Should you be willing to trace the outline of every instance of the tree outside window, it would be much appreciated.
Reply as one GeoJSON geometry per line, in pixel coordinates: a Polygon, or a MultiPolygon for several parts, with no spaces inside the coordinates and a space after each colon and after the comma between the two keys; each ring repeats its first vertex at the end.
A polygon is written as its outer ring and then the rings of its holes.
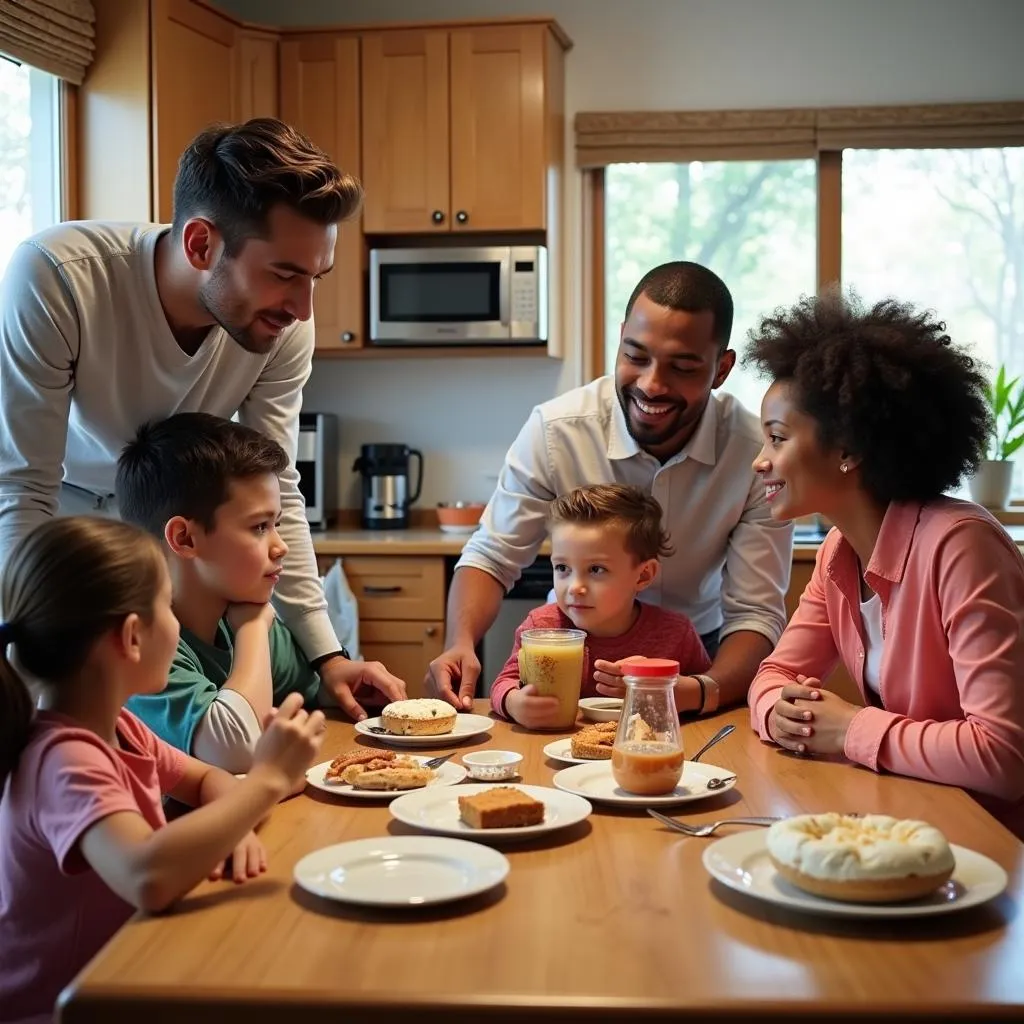
{"type": "Polygon", "coordinates": [[[23,239],[60,220],[60,201],[58,79],[54,76],[0,57],[0,275],[1,277],[15,248],[23,239]]]}

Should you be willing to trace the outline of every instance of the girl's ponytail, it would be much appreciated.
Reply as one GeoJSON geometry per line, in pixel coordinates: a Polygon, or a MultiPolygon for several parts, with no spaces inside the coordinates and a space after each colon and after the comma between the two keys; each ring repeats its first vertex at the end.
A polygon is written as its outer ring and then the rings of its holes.
{"type": "Polygon", "coordinates": [[[33,702],[28,687],[7,656],[8,645],[13,642],[14,627],[9,623],[2,623],[0,627],[0,792],[2,792],[5,781],[16,765],[17,761],[29,738],[33,712],[33,702]]]}

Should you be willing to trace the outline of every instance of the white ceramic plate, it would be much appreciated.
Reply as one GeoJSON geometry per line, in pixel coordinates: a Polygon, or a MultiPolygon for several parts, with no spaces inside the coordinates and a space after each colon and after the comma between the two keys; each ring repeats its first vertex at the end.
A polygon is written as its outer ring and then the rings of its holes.
{"type": "Polygon", "coordinates": [[[707,789],[707,781],[713,778],[733,776],[733,772],[702,762],[685,761],[680,783],[672,793],[656,796],[647,796],[628,793],[618,787],[614,779],[610,760],[589,762],[561,770],[554,775],[553,784],[559,789],[603,803],[641,807],[673,805],[704,799],[727,792],[735,786],[735,778],[715,790],[707,789]]]}
{"type": "Polygon", "coordinates": [[[470,534],[476,531],[479,527],[479,523],[469,525],[455,524],[439,524],[440,530],[447,533],[458,534],[470,534]]]}
{"type": "Polygon", "coordinates": [[[870,904],[850,903],[813,896],[791,885],[781,878],[772,864],[766,845],[766,830],[760,829],[734,834],[714,842],[703,851],[702,859],[705,867],[712,876],[730,888],[756,898],[788,908],[823,915],[873,918],[919,917],[946,913],[979,905],[998,896],[1007,886],[1007,874],[995,861],[972,850],[951,844],[956,863],[952,878],[932,895],[906,903],[870,904]]]}
{"type": "Polygon", "coordinates": [[[461,785],[457,788],[430,788],[404,794],[390,804],[390,814],[399,821],[425,831],[481,841],[496,839],[526,840],[574,825],[588,817],[593,809],[586,799],[550,788],[511,783],[461,785]],[[545,819],[540,825],[514,828],[474,829],[460,821],[458,796],[471,796],[495,787],[495,785],[511,785],[545,804],[545,819]]]}
{"type": "Polygon", "coordinates": [[[616,721],[620,718],[623,703],[622,699],[603,697],[598,697],[581,698],[578,705],[584,718],[594,722],[616,721]]]}
{"type": "MultiPolygon", "coordinates": [[[[306,781],[310,785],[329,794],[349,798],[373,800],[389,800],[411,790],[395,790],[385,791],[358,789],[350,784],[327,781],[325,775],[332,761],[328,760],[312,767],[306,773],[306,781]]],[[[455,785],[467,776],[467,770],[461,765],[448,761],[435,771],[435,777],[424,788],[455,785]]],[[[413,759],[423,763],[427,761],[427,757],[413,755],[413,759]]]]}
{"type": "Polygon", "coordinates": [[[483,892],[500,884],[509,873],[510,864],[502,854],[486,847],[453,839],[415,836],[362,839],[329,846],[308,854],[295,865],[294,878],[298,885],[309,892],[325,898],[353,904],[398,907],[418,907],[461,899],[483,892]]]}
{"type": "Polygon", "coordinates": [[[390,746],[401,747],[417,747],[421,748],[447,746],[460,743],[470,738],[484,734],[493,728],[494,720],[485,716],[458,712],[453,730],[446,734],[427,736],[406,736],[372,732],[371,727],[383,727],[380,717],[369,718],[355,724],[355,732],[370,737],[390,746]]]}
{"type": "Polygon", "coordinates": [[[571,765],[584,764],[600,764],[600,760],[577,758],[571,754],[571,738],[566,738],[548,743],[543,749],[544,755],[552,760],[571,765]]]}

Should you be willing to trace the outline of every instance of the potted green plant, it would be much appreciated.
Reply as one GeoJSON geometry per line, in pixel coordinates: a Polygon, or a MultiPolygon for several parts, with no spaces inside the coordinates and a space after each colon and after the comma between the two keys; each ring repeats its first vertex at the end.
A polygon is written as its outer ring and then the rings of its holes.
{"type": "Polygon", "coordinates": [[[1007,507],[1011,489],[1014,467],[1012,457],[1024,443],[1024,385],[1018,376],[1008,380],[1005,366],[1000,365],[995,381],[985,391],[993,416],[993,429],[990,452],[991,458],[982,462],[968,483],[972,500],[986,507],[999,509],[1007,507]]]}

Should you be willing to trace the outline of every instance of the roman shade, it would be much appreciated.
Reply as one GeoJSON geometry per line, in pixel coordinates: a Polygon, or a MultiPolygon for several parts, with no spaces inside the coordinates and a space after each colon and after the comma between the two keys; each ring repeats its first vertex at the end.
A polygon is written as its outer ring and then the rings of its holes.
{"type": "Polygon", "coordinates": [[[28,64],[78,85],[82,83],[93,56],[95,11],[91,0],[0,0],[0,52],[21,63],[28,64]]]}
{"type": "Polygon", "coordinates": [[[577,167],[596,168],[615,163],[646,162],[681,162],[735,159],[755,160],[812,157],[819,152],[855,148],[959,148],[1024,146],[1024,102],[871,107],[797,108],[761,110],[606,112],[579,112],[575,118],[577,167]]]}

